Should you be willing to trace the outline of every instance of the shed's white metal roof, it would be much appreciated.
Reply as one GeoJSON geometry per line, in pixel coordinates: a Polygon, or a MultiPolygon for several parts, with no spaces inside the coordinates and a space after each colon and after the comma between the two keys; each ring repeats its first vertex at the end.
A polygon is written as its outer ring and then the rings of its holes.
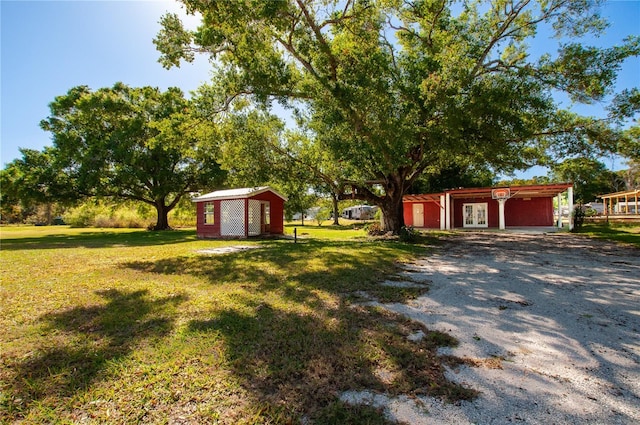
{"type": "Polygon", "coordinates": [[[212,200],[233,199],[242,199],[251,197],[267,191],[271,191],[279,197],[286,201],[288,199],[268,186],[258,187],[242,188],[222,190],[216,191],[202,195],[191,200],[195,202],[212,200]]]}

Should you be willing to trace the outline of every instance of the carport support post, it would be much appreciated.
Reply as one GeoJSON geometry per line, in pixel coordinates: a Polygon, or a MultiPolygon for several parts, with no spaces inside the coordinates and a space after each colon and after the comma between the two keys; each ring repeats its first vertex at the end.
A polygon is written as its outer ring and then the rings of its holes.
{"type": "Polygon", "coordinates": [[[447,204],[445,199],[445,195],[441,195],[440,198],[440,230],[444,230],[447,229],[446,220],[447,214],[446,210],[448,209],[445,207],[447,204]]]}
{"type": "Polygon", "coordinates": [[[573,215],[573,211],[574,207],[573,202],[574,201],[573,196],[573,188],[572,186],[567,189],[568,206],[569,214],[569,231],[573,230],[574,226],[573,215]]]}
{"type": "Polygon", "coordinates": [[[498,199],[499,209],[499,229],[501,230],[505,230],[506,226],[505,225],[505,204],[507,200],[507,198],[500,198],[498,199]]]}
{"type": "Polygon", "coordinates": [[[560,192],[557,196],[558,212],[557,226],[560,230],[562,227],[562,197],[560,192]]]}
{"type": "Polygon", "coordinates": [[[451,196],[448,192],[445,195],[446,198],[445,203],[445,229],[450,230],[451,228],[451,196]]]}

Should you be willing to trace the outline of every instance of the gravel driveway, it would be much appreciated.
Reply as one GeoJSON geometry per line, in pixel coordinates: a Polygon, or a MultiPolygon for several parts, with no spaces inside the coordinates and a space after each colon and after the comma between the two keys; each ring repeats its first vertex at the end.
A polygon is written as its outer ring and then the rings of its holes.
{"type": "Polygon", "coordinates": [[[449,372],[450,379],[481,391],[477,400],[456,405],[444,404],[433,398],[390,397],[365,391],[345,393],[343,399],[352,403],[366,403],[385,407],[389,417],[409,424],[640,424],[640,250],[569,234],[529,234],[462,232],[453,235],[435,252],[407,267],[407,280],[431,280],[428,294],[406,304],[386,304],[386,308],[407,315],[431,328],[447,332],[459,339],[461,345],[444,353],[472,359],[485,366],[473,367],[464,366],[449,372]]]}

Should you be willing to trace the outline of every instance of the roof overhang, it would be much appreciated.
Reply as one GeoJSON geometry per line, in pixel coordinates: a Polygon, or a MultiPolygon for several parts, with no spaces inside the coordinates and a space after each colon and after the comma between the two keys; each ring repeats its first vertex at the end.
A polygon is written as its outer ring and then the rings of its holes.
{"type": "Polygon", "coordinates": [[[538,185],[516,186],[502,186],[478,188],[471,188],[467,189],[463,188],[446,191],[453,199],[460,198],[478,198],[491,197],[493,189],[507,188],[510,189],[510,198],[530,198],[553,197],[566,191],[574,185],[570,183],[564,183],[560,184],[538,185]]]}
{"type": "Polygon", "coordinates": [[[602,199],[618,198],[622,198],[631,196],[632,197],[636,197],[640,196],[640,189],[634,189],[636,190],[622,191],[597,196],[602,199]]]}
{"type": "Polygon", "coordinates": [[[434,194],[425,194],[403,195],[403,202],[440,202],[440,197],[445,193],[438,193],[434,194]]]}
{"type": "Polygon", "coordinates": [[[220,200],[243,199],[250,198],[265,192],[271,192],[282,199],[283,201],[287,201],[287,198],[268,186],[264,186],[260,187],[242,188],[215,191],[202,195],[192,199],[193,202],[220,200]]]}
{"type": "Polygon", "coordinates": [[[432,202],[439,203],[441,196],[449,194],[452,199],[473,198],[483,198],[492,197],[492,191],[500,188],[510,189],[510,198],[519,198],[552,197],[564,192],[573,187],[573,183],[562,183],[560,184],[537,185],[517,186],[500,186],[477,188],[463,188],[447,190],[441,193],[404,195],[403,202],[432,202]]]}

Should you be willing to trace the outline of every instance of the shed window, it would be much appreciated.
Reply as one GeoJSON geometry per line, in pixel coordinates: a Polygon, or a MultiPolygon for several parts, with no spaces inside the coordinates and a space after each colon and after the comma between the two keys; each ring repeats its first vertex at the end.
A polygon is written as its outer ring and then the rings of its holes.
{"type": "Polygon", "coordinates": [[[208,202],[204,204],[204,224],[214,224],[214,203],[212,202],[208,202]]]}

